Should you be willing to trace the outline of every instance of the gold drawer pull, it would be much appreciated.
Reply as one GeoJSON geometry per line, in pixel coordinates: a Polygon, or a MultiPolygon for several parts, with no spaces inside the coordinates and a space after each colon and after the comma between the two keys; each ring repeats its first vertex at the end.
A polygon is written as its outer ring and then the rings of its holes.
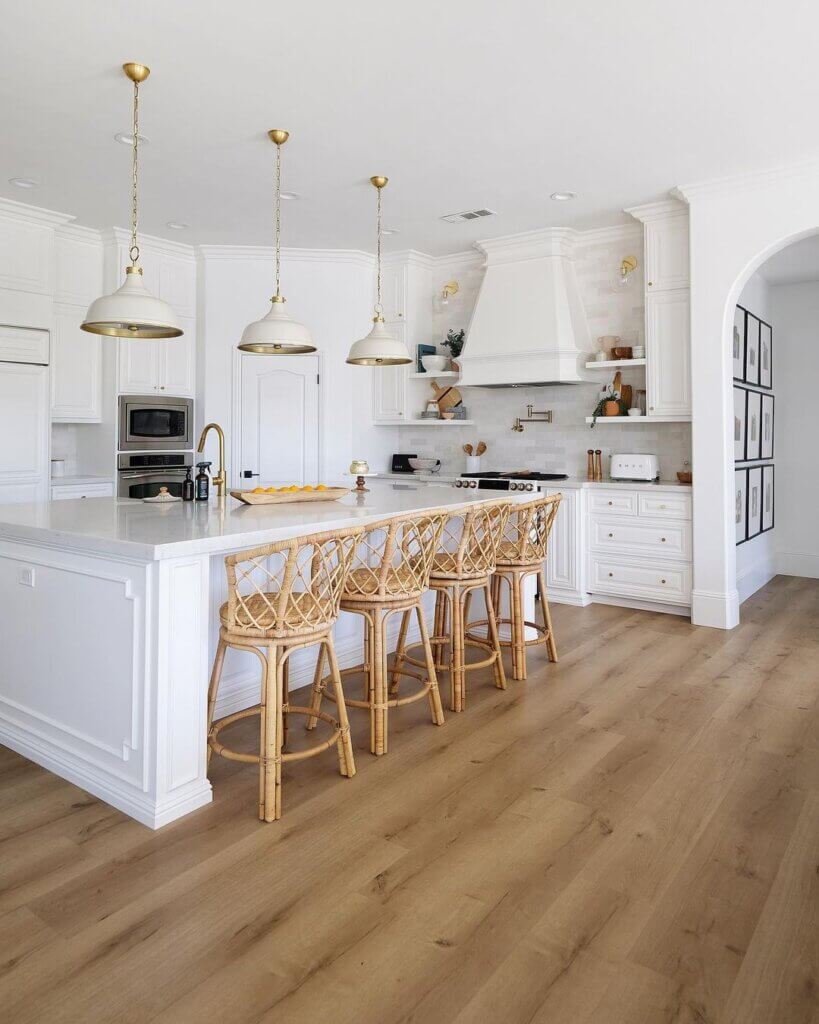
{"type": "Polygon", "coordinates": [[[613,573],[611,572],[609,572],[608,575],[610,578],[613,577],[613,573]]]}
{"type": "Polygon", "coordinates": [[[608,502],[608,506],[612,506],[613,505],[613,501],[609,500],[608,502]]]}
{"type": "Polygon", "coordinates": [[[661,540],[662,543],[666,542],[666,538],[664,537],[662,537],[661,540]]]}
{"type": "Polygon", "coordinates": [[[661,583],[664,584],[666,584],[666,580],[665,579],[661,579],[661,583]]]}

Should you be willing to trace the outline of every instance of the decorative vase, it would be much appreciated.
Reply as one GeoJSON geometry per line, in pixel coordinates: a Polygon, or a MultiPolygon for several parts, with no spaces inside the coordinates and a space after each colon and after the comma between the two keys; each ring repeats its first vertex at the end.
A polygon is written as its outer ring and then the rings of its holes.
{"type": "Polygon", "coordinates": [[[620,416],[620,407],[618,402],[613,400],[605,402],[604,409],[604,415],[608,417],[616,416],[620,416]]]}

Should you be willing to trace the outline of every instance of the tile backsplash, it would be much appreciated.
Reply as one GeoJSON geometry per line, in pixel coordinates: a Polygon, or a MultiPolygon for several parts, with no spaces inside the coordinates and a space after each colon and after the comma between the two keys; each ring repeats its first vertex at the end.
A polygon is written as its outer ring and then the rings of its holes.
{"type": "MultiPolygon", "coordinates": [[[[599,390],[614,376],[610,371],[593,371],[600,379],[600,386],[588,384],[502,389],[467,388],[463,392],[463,401],[474,427],[402,427],[398,432],[398,450],[429,454],[441,459],[444,472],[464,471],[463,443],[484,440],[488,446],[481,465],[486,469],[511,469],[526,468],[585,476],[588,447],[603,449],[605,467],[612,452],[646,452],[658,454],[662,478],[671,480],[691,456],[691,424],[607,424],[601,419],[593,429],[584,421],[593,411],[599,390]],[[511,431],[516,417],[525,417],[529,402],[538,410],[553,410],[553,423],[526,423],[523,434],[511,431]]],[[[617,334],[625,345],[641,343],[644,339],[643,254],[641,229],[636,225],[601,241],[578,245],[575,260],[578,283],[586,312],[593,349],[599,336],[617,334]],[[622,289],[613,284],[620,261],[627,255],[636,255],[639,265],[630,288],[622,289]]],[[[436,309],[433,316],[433,340],[439,345],[449,328],[467,327],[483,274],[480,262],[460,260],[436,272],[436,288],[455,278],[461,289],[448,306],[436,309]]],[[[635,368],[624,375],[624,383],[644,388],[644,371],[635,368]]]]}

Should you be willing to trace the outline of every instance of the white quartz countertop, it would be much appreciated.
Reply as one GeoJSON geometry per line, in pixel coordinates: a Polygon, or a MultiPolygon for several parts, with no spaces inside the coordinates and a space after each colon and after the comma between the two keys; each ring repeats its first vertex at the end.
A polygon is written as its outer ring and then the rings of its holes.
{"type": "Polygon", "coordinates": [[[127,499],[97,498],[0,506],[0,540],[43,544],[55,548],[150,561],[196,554],[221,554],[295,536],[367,524],[395,514],[443,507],[450,508],[494,500],[527,500],[532,496],[463,491],[449,487],[433,488],[409,479],[401,483],[384,480],[368,480],[369,494],[350,494],[338,501],[248,506],[229,496],[221,500],[215,497],[206,503],[173,502],[165,506],[127,499]]]}
{"type": "MultiPolygon", "coordinates": [[[[644,481],[617,480],[589,481],[584,478],[569,478],[540,482],[550,489],[568,488],[573,489],[600,488],[613,488],[635,490],[662,490],[667,489],[691,491],[691,484],[683,484],[676,480],[644,481]]],[[[410,483],[414,480],[426,484],[435,484],[448,485],[461,478],[461,474],[439,474],[375,473],[367,479],[404,480],[410,483]]]]}

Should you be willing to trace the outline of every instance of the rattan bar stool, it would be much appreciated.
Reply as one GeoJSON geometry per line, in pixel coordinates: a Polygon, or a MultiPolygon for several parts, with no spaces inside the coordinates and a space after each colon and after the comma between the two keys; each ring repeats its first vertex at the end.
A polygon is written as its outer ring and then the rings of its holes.
{"type": "Polygon", "coordinates": [[[340,674],[333,643],[332,628],[338,617],[342,590],[361,529],[357,528],[278,542],[226,557],[228,600],[220,610],[221,630],[208,693],[208,757],[212,751],[231,760],[260,764],[259,818],[268,822],[281,818],[281,763],[308,758],[336,745],[341,775],[353,777],[355,768],[340,674]],[[290,705],[287,684],[289,660],[293,652],[318,644],[321,658],[326,651],[338,706],[338,720],[310,708],[290,705]],[[255,653],[262,664],[261,703],[214,721],[214,708],[227,647],[255,653]],[[310,748],[284,754],[286,716],[295,713],[319,718],[333,728],[330,738],[310,748]],[[229,750],[218,738],[224,727],[257,713],[260,717],[260,755],[229,750]]]}
{"type": "MultiPolygon", "coordinates": [[[[546,643],[550,662],[558,661],[548,601],[544,566],[547,556],[549,536],[563,495],[558,494],[550,497],[542,497],[522,505],[514,506],[507,521],[498,550],[495,573],[492,579],[492,593],[495,609],[500,607],[502,582],[508,584],[510,618],[497,618],[497,624],[510,626],[511,639],[500,639],[501,646],[511,648],[513,680],[527,679],[526,648],[546,643]],[[543,624],[525,620],[523,605],[523,585],[525,578],[537,575],[540,607],[543,619],[543,624]],[[537,631],[537,637],[526,639],[526,627],[537,631]]],[[[470,628],[485,626],[487,622],[475,622],[470,628]]]]}
{"type": "MultiPolygon", "coordinates": [[[[370,527],[358,542],[351,569],[347,576],[341,599],[341,610],[362,615],[364,622],[364,664],[342,670],[342,675],[353,672],[364,672],[364,699],[345,698],[348,707],[368,710],[370,717],[370,749],[374,755],[383,755],[388,749],[388,710],[428,697],[432,722],[441,726],[444,721],[433,654],[421,604],[422,596],[428,589],[430,572],[447,516],[442,509],[422,513],[412,513],[385,520],[370,527]],[[407,672],[422,683],[420,690],[401,698],[389,695],[386,629],[389,618],[403,611],[402,627],[404,634],[412,612],[417,616],[425,658],[425,675],[407,672]]],[[[317,713],[324,695],[334,698],[327,690],[328,679],[322,678],[323,658],[320,653],[314,680],[311,707],[317,713]]],[[[315,717],[307,721],[307,729],[315,727],[315,717]]]]}
{"type": "MultiPolygon", "coordinates": [[[[464,711],[466,672],[493,665],[496,687],[506,689],[506,683],[489,579],[494,570],[497,551],[511,507],[511,502],[487,502],[450,514],[445,523],[441,542],[433,560],[429,585],[436,593],[436,598],[432,644],[437,654],[435,669],[449,673],[450,682],[450,707],[453,712],[464,711]],[[477,591],[483,592],[487,610],[488,639],[468,635],[467,619],[471,595],[477,591]],[[466,645],[483,649],[489,656],[477,662],[466,662],[466,645]]],[[[405,642],[409,618],[406,612],[401,627],[392,676],[392,692],[397,692],[404,664],[422,667],[423,663],[408,654],[405,642]]]]}

